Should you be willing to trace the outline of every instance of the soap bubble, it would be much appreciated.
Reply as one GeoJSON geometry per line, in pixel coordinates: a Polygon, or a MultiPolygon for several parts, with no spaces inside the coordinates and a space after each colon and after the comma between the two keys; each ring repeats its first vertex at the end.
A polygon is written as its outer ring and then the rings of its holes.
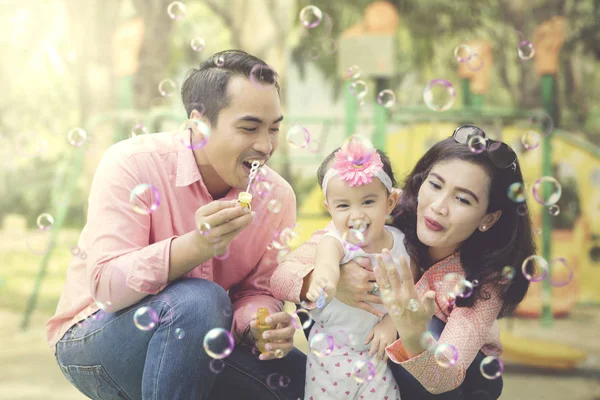
{"type": "Polygon", "coordinates": [[[319,25],[323,18],[323,14],[321,10],[317,7],[313,5],[310,5],[303,8],[300,12],[299,17],[302,24],[304,26],[307,28],[313,28],[319,25]]]}
{"type": "Polygon", "coordinates": [[[538,282],[544,280],[548,274],[548,262],[542,257],[537,255],[533,255],[528,257],[523,261],[522,266],[522,272],[526,279],[532,282],[538,282]]]}
{"type": "Polygon", "coordinates": [[[163,80],[159,83],[158,88],[160,94],[165,97],[169,97],[176,93],[176,89],[177,89],[176,85],[174,81],[170,79],[166,79],[164,80],[163,80]]]}
{"type": "Polygon", "coordinates": [[[563,287],[569,284],[572,280],[574,275],[574,271],[566,259],[561,257],[551,259],[549,267],[551,272],[548,277],[548,280],[551,286],[558,287],[563,287]]]}
{"type": "Polygon", "coordinates": [[[532,150],[538,147],[540,143],[540,136],[537,132],[533,131],[528,131],[521,137],[521,141],[526,150],[532,150]]]}
{"type": "Polygon", "coordinates": [[[368,87],[366,83],[361,80],[357,80],[353,82],[352,83],[350,87],[351,92],[356,98],[360,100],[364,98],[366,95],[368,91],[368,87]]]}
{"type": "Polygon", "coordinates": [[[456,364],[459,356],[458,351],[454,346],[446,343],[442,343],[437,346],[434,353],[434,357],[437,363],[442,367],[447,368],[456,364]]]}
{"type": "Polygon", "coordinates": [[[230,355],[234,347],[234,339],[230,332],[222,328],[212,328],[205,336],[203,342],[204,349],[209,356],[215,359],[222,359],[230,355]]]}
{"type": "Polygon", "coordinates": [[[291,322],[295,329],[306,329],[310,327],[312,322],[312,319],[309,312],[306,309],[300,308],[293,313],[291,317],[291,322]]]}
{"type": "Polygon", "coordinates": [[[80,147],[84,145],[87,140],[87,135],[86,131],[80,128],[75,128],[68,132],[67,137],[67,139],[68,143],[75,147],[80,147]]]}
{"type": "Polygon", "coordinates": [[[54,219],[53,216],[47,213],[42,213],[38,217],[37,216],[36,223],[39,229],[44,231],[50,229],[54,223],[54,219]]]}
{"type": "Polygon", "coordinates": [[[195,51],[198,52],[204,51],[206,44],[204,39],[200,37],[195,37],[197,38],[192,39],[190,43],[191,48],[195,51]]]}
{"type": "Polygon", "coordinates": [[[450,109],[454,103],[456,95],[455,89],[449,81],[442,79],[434,79],[429,82],[424,89],[423,94],[423,98],[427,107],[435,111],[441,112],[450,109]]]}
{"type": "Polygon", "coordinates": [[[305,148],[310,141],[310,134],[308,130],[302,126],[298,125],[293,125],[287,133],[287,140],[290,145],[294,148],[305,148]]]}
{"type": "Polygon", "coordinates": [[[361,384],[366,382],[370,382],[376,375],[376,368],[373,362],[369,360],[359,360],[354,363],[352,371],[352,376],[357,382],[361,384]]]}
{"type": "Polygon", "coordinates": [[[150,307],[146,306],[140,306],[136,311],[133,317],[135,326],[139,329],[143,331],[148,331],[154,328],[158,322],[158,316],[155,310],[150,307]]]}
{"type": "Polygon", "coordinates": [[[455,59],[459,62],[465,62],[469,61],[473,54],[472,49],[468,46],[464,44],[459,44],[461,45],[456,46],[454,50],[454,55],[455,59]]]}
{"type": "Polygon", "coordinates": [[[167,6],[167,11],[170,18],[174,20],[179,20],[184,17],[186,13],[186,9],[184,4],[180,1],[176,1],[171,3],[167,6]]]}
{"type": "Polygon", "coordinates": [[[355,65],[353,65],[348,68],[347,73],[348,78],[353,79],[351,80],[357,79],[360,77],[361,73],[359,66],[355,65]]]}
{"type": "Polygon", "coordinates": [[[562,189],[561,184],[553,177],[549,176],[545,176],[536,180],[532,188],[533,197],[538,203],[547,206],[551,206],[558,202],[560,198],[562,193],[562,189]]]}
{"type": "Polygon", "coordinates": [[[521,182],[514,182],[508,187],[507,192],[508,198],[512,201],[516,203],[521,203],[525,202],[526,198],[526,190],[524,186],[521,182]]]}
{"type": "Polygon", "coordinates": [[[557,204],[550,206],[548,209],[548,213],[552,216],[556,216],[560,214],[560,208],[557,204]]]}
{"type": "Polygon", "coordinates": [[[160,194],[158,190],[155,186],[148,184],[140,184],[133,188],[130,194],[130,203],[134,211],[140,214],[148,215],[157,210],[160,205],[160,194]]]}
{"type": "Polygon", "coordinates": [[[316,334],[311,338],[310,343],[310,349],[312,353],[319,357],[324,357],[329,355],[333,351],[334,345],[334,340],[332,336],[321,332],[316,334]]]}
{"type": "Polygon", "coordinates": [[[389,89],[385,89],[380,92],[379,93],[377,97],[378,104],[386,108],[390,108],[394,106],[396,101],[396,97],[393,91],[389,89]]]}
{"type": "Polygon", "coordinates": [[[529,60],[534,57],[535,51],[534,47],[532,43],[528,41],[521,41],[518,46],[517,48],[517,52],[518,56],[521,60],[529,60]]]}
{"type": "Polygon", "coordinates": [[[175,331],[175,337],[178,339],[183,339],[185,336],[185,332],[183,328],[176,328],[175,331]]]}
{"type": "Polygon", "coordinates": [[[503,362],[499,358],[495,356],[487,356],[481,361],[480,366],[480,371],[483,376],[488,379],[496,379],[502,375],[504,368],[503,362]]]}

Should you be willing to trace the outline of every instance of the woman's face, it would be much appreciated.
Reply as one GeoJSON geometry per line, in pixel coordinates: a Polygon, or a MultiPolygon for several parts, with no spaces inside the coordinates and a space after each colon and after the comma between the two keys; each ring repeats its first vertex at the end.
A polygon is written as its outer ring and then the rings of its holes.
{"type": "Polygon", "coordinates": [[[490,178],[484,169],[479,165],[460,160],[452,160],[435,164],[421,186],[418,195],[417,220],[417,233],[419,240],[429,248],[430,256],[435,259],[441,259],[455,251],[461,243],[471,236],[475,230],[484,226],[489,229],[500,216],[500,212],[486,214],[489,201],[490,178]]]}

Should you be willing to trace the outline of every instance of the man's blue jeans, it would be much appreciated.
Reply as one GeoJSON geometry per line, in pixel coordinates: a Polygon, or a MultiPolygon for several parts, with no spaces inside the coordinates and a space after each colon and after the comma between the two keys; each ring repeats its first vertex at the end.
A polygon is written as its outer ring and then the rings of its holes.
{"type": "Polygon", "coordinates": [[[93,399],[141,399],[145,400],[218,399],[303,399],[306,357],[295,348],[285,358],[266,361],[258,360],[258,353],[243,345],[237,345],[229,356],[220,361],[213,361],[204,350],[203,341],[206,333],[213,328],[220,327],[230,331],[232,321],[231,302],[225,290],[213,282],[201,279],[184,279],[172,283],[157,295],[150,295],[131,307],[102,316],[97,313],[69,329],[57,345],[56,357],[63,374],[80,392],[93,399]],[[134,313],[141,306],[150,306],[158,315],[158,322],[153,329],[145,331],[137,328],[133,320],[134,313]],[[175,332],[178,327],[186,334],[179,340],[175,332]],[[214,373],[215,369],[222,369],[221,373],[214,373]]]}

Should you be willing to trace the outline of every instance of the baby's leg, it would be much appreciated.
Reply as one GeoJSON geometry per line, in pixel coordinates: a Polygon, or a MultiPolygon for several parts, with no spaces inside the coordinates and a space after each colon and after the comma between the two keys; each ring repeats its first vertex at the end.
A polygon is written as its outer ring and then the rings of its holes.
{"type": "Polygon", "coordinates": [[[355,398],[357,399],[380,400],[400,400],[400,392],[390,368],[386,366],[388,364],[380,360],[376,364],[376,373],[373,379],[361,385],[359,392],[355,398]]]}

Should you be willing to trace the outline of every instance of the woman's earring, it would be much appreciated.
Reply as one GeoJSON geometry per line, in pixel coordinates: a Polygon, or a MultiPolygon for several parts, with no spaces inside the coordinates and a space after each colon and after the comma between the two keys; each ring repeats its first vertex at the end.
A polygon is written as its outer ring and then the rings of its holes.
{"type": "Polygon", "coordinates": [[[485,231],[487,228],[486,224],[485,226],[484,224],[481,229],[483,231],[485,231]]]}

